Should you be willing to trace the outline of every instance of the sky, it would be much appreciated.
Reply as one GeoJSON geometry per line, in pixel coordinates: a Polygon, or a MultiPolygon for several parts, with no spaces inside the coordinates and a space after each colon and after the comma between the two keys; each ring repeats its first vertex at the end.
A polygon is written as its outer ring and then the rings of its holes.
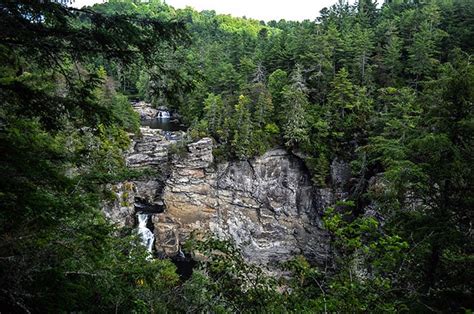
{"type": "MultiPolygon", "coordinates": [[[[321,9],[335,4],[338,0],[165,0],[166,3],[176,8],[183,8],[189,5],[199,11],[204,10],[215,10],[217,13],[228,14],[239,17],[244,16],[255,19],[268,21],[284,19],[289,20],[296,20],[300,21],[306,19],[313,20],[318,16],[321,9]]],[[[94,3],[103,2],[103,0],[75,0],[74,6],[79,7],[86,5],[90,5],[94,3]]]]}

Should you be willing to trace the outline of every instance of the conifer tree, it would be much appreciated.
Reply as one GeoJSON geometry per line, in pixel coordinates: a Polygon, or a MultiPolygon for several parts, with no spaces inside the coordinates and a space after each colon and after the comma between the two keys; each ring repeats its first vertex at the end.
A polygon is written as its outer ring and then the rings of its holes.
{"type": "Polygon", "coordinates": [[[218,138],[218,135],[221,131],[224,117],[223,115],[224,105],[222,99],[220,95],[215,95],[211,93],[207,97],[204,102],[204,109],[205,117],[207,124],[209,134],[215,138],[218,138]]]}
{"type": "Polygon", "coordinates": [[[292,147],[305,144],[309,141],[308,132],[308,124],[306,116],[306,109],[309,105],[306,93],[307,93],[307,89],[300,66],[297,66],[291,77],[291,85],[287,86],[283,89],[284,105],[283,107],[285,111],[286,116],[283,128],[283,136],[285,140],[285,145],[292,147]]]}
{"type": "Polygon", "coordinates": [[[234,129],[233,138],[231,144],[237,157],[240,159],[244,159],[249,158],[253,155],[252,136],[253,126],[251,121],[251,117],[249,109],[249,105],[250,101],[249,98],[243,95],[239,95],[238,102],[235,106],[234,121],[234,129]]]}
{"type": "Polygon", "coordinates": [[[387,74],[388,78],[388,82],[393,84],[397,79],[402,70],[402,64],[401,60],[402,54],[402,43],[400,38],[395,34],[393,34],[388,38],[388,42],[384,46],[383,62],[386,69],[387,74]]]}

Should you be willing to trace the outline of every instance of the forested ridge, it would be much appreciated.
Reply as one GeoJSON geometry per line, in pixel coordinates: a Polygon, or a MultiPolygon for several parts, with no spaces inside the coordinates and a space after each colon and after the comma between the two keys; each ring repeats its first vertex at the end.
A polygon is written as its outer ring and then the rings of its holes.
{"type": "Polygon", "coordinates": [[[319,312],[471,312],[474,308],[473,204],[474,60],[474,0],[391,0],[379,5],[373,0],[361,0],[352,6],[342,1],[315,14],[315,21],[258,21],[189,8],[177,10],[161,1],[113,0],[78,10],[68,6],[68,1],[0,1],[0,312],[319,312]],[[211,137],[215,142],[214,155],[216,162],[252,159],[275,147],[282,147],[303,160],[316,187],[330,186],[330,164],[334,159],[350,163],[352,171],[348,198],[323,212],[324,228],[330,232],[334,263],[325,268],[312,265],[299,255],[280,266],[285,276],[273,276],[257,265],[247,263],[232,243],[213,238],[191,239],[185,248],[199,251],[203,257],[190,278],[180,277],[170,259],[150,259],[132,230],[118,229],[104,218],[101,208],[112,196],[107,184],[157,173],[127,169],[123,156],[130,143],[129,135],[139,133],[140,122],[129,101],[139,99],[177,112],[188,127],[189,140],[211,137]]]}

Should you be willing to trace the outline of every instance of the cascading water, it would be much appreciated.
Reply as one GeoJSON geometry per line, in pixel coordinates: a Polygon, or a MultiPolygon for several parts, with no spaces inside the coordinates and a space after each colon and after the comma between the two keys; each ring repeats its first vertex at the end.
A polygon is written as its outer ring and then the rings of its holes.
{"type": "Polygon", "coordinates": [[[159,112],[157,117],[160,118],[165,119],[169,119],[170,117],[170,113],[167,111],[161,111],[159,112]]]}
{"type": "Polygon", "coordinates": [[[146,248],[149,253],[151,254],[155,237],[154,236],[151,230],[146,227],[149,217],[149,215],[144,213],[138,213],[137,215],[139,224],[138,227],[138,233],[141,239],[142,243],[146,248]]]}
{"type": "Polygon", "coordinates": [[[185,255],[183,251],[182,252],[181,247],[179,247],[178,257],[182,259],[185,259],[185,255]]]}

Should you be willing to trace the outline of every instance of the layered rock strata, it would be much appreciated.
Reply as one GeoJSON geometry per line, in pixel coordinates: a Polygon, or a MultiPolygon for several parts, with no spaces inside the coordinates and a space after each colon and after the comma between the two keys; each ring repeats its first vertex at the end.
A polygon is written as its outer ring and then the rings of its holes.
{"type": "Polygon", "coordinates": [[[312,261],[324,263],[328,254],[328,241],[326,232],[322,229],[321,222],[315,201],[316,195],[305,168],[300,160],[281,149],[272,150],[260,157],[249,161],[238,161],[216,165],[212,165],[212,140],[207,138],[189,145],[187,156],[174,162],[171,174],[165,185],[163,199],[166,209],[164,213],[153,217],[156,239],[156,250],[165,255],[172,255],[178,252],[180,244],[184,242],[194,230],[213,232],[223,238],[233,239],[241,248],[246,259],[262,264],[270,264],[286,260],[298,254],[302,254],[312,261]]]}
{"type": "Polygon", "coordinates": [[[137,212],[158,213],[163,212],[164,206],[162,199],[162,193],[164,186],[166,176],[170,169],[168,162],[169,151],[171,146],[176,144],[178,140],[182,137],[184,132],[174,132],[172,139],[164,131],[147,127],[141,127],[140,130],[141,135],[132,138],[132,143],[125,157],[127,166],[131,168],[155,168],[161,174],[161,178],[146,178],[139,180],[128,181],[113,185],[108,187],[114,196],[114,200],[107,202],[103,207],[103,211],[106,217],[116,224],[119,227],[132,227],[136,224],[135,215],[137,212]]]}
{"type": "Polygon", "coordinates": [[[327,232],[322,228],[321,215],[323,209],[334,204],[335,200],[345,198],[344,188],[350,178],[350,168],[342,162],[336,161],[331,165],[332,188],[319,189],[313,186],[306,168],[301,159],[282,149],[272,149],[262,156],[248,161],[235,161],[216,164],[213,160],[212,150],[213,144],[209,137],[184,146],[184,152],[170,156],[171,148],[184,134],[173,134],[174,141],[164,131],[142,128],[142,136],[135,138],[126,158],[129,167],[154,167],[167,174],[161,177],[121,183],[112,188],[117,196],[114,202],[104,207],[105,214],[120,226],[134,226],[136,212],[153,213],[152,219],[156,253],[160,256],[173,256],[181,254],[181,247],[193,232],[211,232],[225,239],[232,239],[240,247],[247,260],[264,265],[270,265],[284,261],[300,254],[316,264],[324,264],[329,259],[329,241],[327,232]]]}

